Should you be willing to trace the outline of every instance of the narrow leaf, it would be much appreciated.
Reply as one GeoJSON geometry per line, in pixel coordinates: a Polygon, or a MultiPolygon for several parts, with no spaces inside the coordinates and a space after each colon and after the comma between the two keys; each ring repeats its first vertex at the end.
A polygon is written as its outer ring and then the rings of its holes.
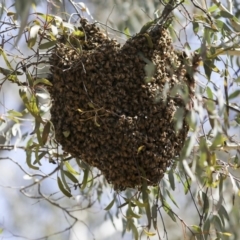
{"type": "Polygon", "coordinates": [[[65,196],[70,197],[72,197],[71,193],[65,189],[61,180],[60,177],[57,177],[58,186],[59,188],[65,196]]]}
{"type": "Polygon", "coordinates": [[[175,182],[174,178],[173,169],[171,169],[168,173],[168,177],[172,190],[175,190],[175,182]]]}
{"type": "Polygon", "coordinates": [[[39,49],[48,49],[55,46],[57,42],[58,41],[52,40],[54,41],[48,41],[50,42],[42,43],[40,46],[39,44],[39,49]]]}
{"type": "Polygon", "coordinates": [[[49,134],[51,125],[50,121],[49,121],[45,124],[42,134],[42,141],[43,147],[45,145],[48,139],[49,134]]]}
{"type": "Polygon", "coordinates": [[[40,79],[36,79],[33,83],[33,87],[34,86],[38,84],[42,84],[50,86],[52,86],[52,83],[48,80],[44,78],[38,78],[40,79]]]}
{"type": "Polygon", "coordinates": [[[29,149],[27,149],[26,152],[26,161],[29,168],[31,168],[35,170],[39,170],[39,168],[33,165],[32,165],[31,161],[32,151],[29,149]]]}
{"type": "Polygon", "coordinates": [[[107,211],[111,209],[114,204],[115,200],[115,196],[112,201],[107,205],[108,206],[103,209],[107,211]]]}
{"type": "Polygon", "coordinates": [[[143,180],[142,191],[142,198],[143,202],[147,204],[145,207],[145,209],[148,221],[148,227],[150,230],[151,226],[151,213],[149,199],[148,192],[147,183],[145,179],[143,180]]]}
{"type": "Polygon", "coordinates": [[[175,206],[179,208],[171,193],[166,189],[167,194],[168,196],[174,204],[175,206]]]}
{"type": "Polygon", "coordinates": [[[152,237],[150,236],[155,236],[157,234],[155,233],[149,232],[145,229],[143,229],[144,232],[147,236],[152,237]]]}
{"type": "Polygon", "coordinates": [[[70,164],[68,161],[64,161],[64,163],[67,169],[71,174],[80,175],[80,173],[75,170],[70,164]]]}
{"type": "Polygon", "coordinates": [[[78,179],[72,174],[70,172],[63,170],[63,172],[71,181],[75,183],[79,183],[78,179]]]}
{"type": "Polygon", "coordinates": [[[81,184],[81,188],[82,190],[85,189],[86,185],[87,186],[89,171],[89,167],[88,166],[85,170],[84,168],[84,175],[83,180],[81,184]]]}

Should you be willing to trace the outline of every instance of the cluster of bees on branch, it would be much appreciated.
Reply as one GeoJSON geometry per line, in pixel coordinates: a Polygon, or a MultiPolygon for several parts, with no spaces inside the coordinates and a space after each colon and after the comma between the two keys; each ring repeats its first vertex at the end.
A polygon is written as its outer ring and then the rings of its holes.
{"type": "Polygon", "coordinates": [[[79,30],[85,33],[78,39],[82,43],[80,51],[73,47],[64,38],[60,38],[51,57],[51,70],[53,87],[49,88],[52,99],[51,120],[55,128],[56,140],[62,145],[63,149],[74,157],[80,158],[87,163],[101,170],[108,182],[112,184],[117,191],[141,186],[144,179],[149,186],[158,184],[175,156],[179,155],[188,132],[188,125],[184,118],[182,128],[176,133],[173,120],[176,110],[182,107],[187,111],[183,100],[167,95],[165,99],[161,97],[165,84],[169,85],[170,90],[183,81],[178,78],[179,72],[183,71],[185,65],[173,48],[171,38],[167,30],[163,28],[153,34],[136,34],[133,38],[129,38],[122,47],[116,40],[111,39],[98,28],[96,24],[91,24],[85,19],[81,19],[79,30]]]}

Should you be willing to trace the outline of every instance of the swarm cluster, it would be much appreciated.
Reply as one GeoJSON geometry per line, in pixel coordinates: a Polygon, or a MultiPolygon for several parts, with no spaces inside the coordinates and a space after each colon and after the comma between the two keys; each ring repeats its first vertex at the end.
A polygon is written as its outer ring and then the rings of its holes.
{"type": "Polygon", "coordinates": [[[146,180],[148,185],[157,185],[163,176],[173,157],[179,154],[188,131],[188,127],[184,119],[182,128],[177,134],[174,130],[174,124],[173,117],[176,110],[184,105],[181,98],[163,97],[163,90],[165,83],[169,84],[170,89],[184,81],[186,77],[182,74],[184,65],[179,56],[173,48],[171,38],[165,28],[160,28],[156,31],[145,34],[138,34],[130,39],[122,46],[115,40],[108,38],[95,24],[91,24],[82,18],[80,30],[84,32],[84,36],[80,37],[78,41],[82,43],[81,48],[70,45],[68,40],[61,37],[51,57],[51,70],[53,77],[53,87],[49,90],[52,98],[51,119],[55,128],[56,139],[62,146],[65,151],[70,153],[75,157],[79,157],[87,163],[100,169],[108,181],[117,189],[122,190],[129,187],[141,186],[143,180],[146,180]]]}

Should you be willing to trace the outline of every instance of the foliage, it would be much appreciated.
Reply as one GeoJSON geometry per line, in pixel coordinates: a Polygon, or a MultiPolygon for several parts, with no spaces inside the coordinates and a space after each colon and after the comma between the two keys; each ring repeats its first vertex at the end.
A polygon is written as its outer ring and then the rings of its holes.
{"type": "MultiPolygon", "coordinates": [[[[164,233],[168,239],[167,219],[163,218],[164,213],[176,224],[180,222],[183,230],[180,239],[237,239],[240,235],[238,229],[232,228],[231,219],[234,212],[240,212],[235,206],[239,199],[240,192],[239,185],[239,152],[238,133],[240,121],[239,94],[240,96],[238,71],[239,61],[239,28],[240,24],[232,11],[231,0],[228,9],[217,0],[213,0],[213,4],[200,7],[192,1],[175,3],[177,1],[159,1],[158,7],[165,10],[171,3],[175,10],[169,9],[172,20],[168,27],[177,45],[188,53],[196,51],[201,55],[202,61],[197,77],[197,86],[195,96],[193,100],[194,105],[188,116],[190,127],[189,135],[180,154],[173,159],[174,164],[168,171],[158,186],[148,188],[145,182],[140,189],[128,189],[123,192],[113,192],[112,197],[104,209],[107,217],[114,223],[113,218],[114,214],[122,219],[123,227],[122,236],[127,231],[131,231],[135,239],[156,237],[160,239],[164,233]],[[183,191],[187,199],[188,195],[197,213],[197,220],[189,221],[179,214],[178,209],[182,209],[181,202],[177,197],[176,191],[183,191]],[[196,13],[192,15],[188,8],[196,9],[196,13]],[[189,40],[190,32],[193,37],[195,45],[189,40]]],[[[60,191],[65,197],[72,198],[81,195],[86,198],[94,192],[96,201],[89,201],[88,208],[98,201],[101,205],[105,189],[111,188],[98,170],[88,165],[80,159],[74,159],[67,153],[63,152],[56,140],[53,126],[48,113],[51,106],[51,101],[48,92],[48,87],[54,87],[46,74],[50,63],[48,58],[56,42],[58,35],[62,35],[68,39],[69,45],[78,48],[81,52],[81,43],[76,36],[83,34],[73,26],[81,13],[88,16],[89,12],[85,5],[81,3],[70,2],[78,14],[69,16],[69,21],[65,22],[63,17],[44,12],[38,12],[34,7],[19,9],[17,2],[11,6],[0,5],[1,11],[1,34],[0,57],[4,64],[0,66],[1,80],[1,90],[5,84],[12,84],[18,86],[19,94],[23,106],[22,110],[10,109],[0,116],[0,129],[5,141],[1,146],[1,150],[12,150],[20,147],[26,154],[26,163],[32,174],[26,173],[33,179],[33,183],[21,189],[21,193],[28,197],[37,197],[28,193],[28,189],[34,186],[40,187],[37,196],[64,210],[72,219],[71,228],[78,220],[67,208],[59,205],[52,195],[45,195],[41,190],[41,183],[50,177],[54,175],[60,191]],[[46,164],[45,160],[56,166],[50,174],[41,174],[41,167],[46,164]],[[22,136],[22,128],[26,118],[32,119],[33,128],[22,136]],[[23,39],[31,52],[30,56],[23,53],[18,46],[23,39]],[[12,145],[10,140],[17,136],[17,141],[12,145]],[[21,24],[17,23],[20,16],[21,24]],[[13,53],[8,47],[14,48],[13,53]],[[18,15],[24,11],[24,15],[18,15]]],[[[130,34],[130,28],[122,28],[120,23],[119,28],[123,37],[128,38],[130,34]]],[[[181,125],[181,113],[177,112],[175,116],[177,130],[181,125]]],[[[104,31],[108,32],[108,25],[100,23],[104,31]]],[[[49,1],[53,7],[57,7],[54,2],[49,1]]],[[[1,227],[0,232],[5,232],[1,227]]],[[[156,17],[160,16],[156,11],[156,17]]],[[[67,131],[64,136],[68,137],[67,131]]]]}

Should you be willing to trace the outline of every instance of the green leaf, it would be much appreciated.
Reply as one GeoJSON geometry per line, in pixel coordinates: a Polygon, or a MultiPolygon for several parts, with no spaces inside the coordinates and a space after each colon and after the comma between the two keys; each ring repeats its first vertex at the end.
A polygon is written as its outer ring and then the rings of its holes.
{"type": "Polygon", "coordinates": [[[145,207],[146,207],[147,204],[145,203],[143,203],[137,200],[133,200],[133,203],[140,208],[145,207]]]}
{"type": "Polygon", "coordinates": [[[229,99],[233,99],[239,96],[240,94],[240,90],[237,90],[235,91],[229,95],[228,99],[231,100],[229,99]]]}
{"type": "Polygon", "coordinates": [[[38,48],[41,49],[48,49],[55,46],[57,42],[58,41],[52,40],[54,41],[49,41],[45,43],[40,44],[38,48]]]}
{"type": "Polygon", "coordinates": [[[63,131],[63,134],[65,138],[69,137],[70,133],[70,131],[63,131]]]}
{"type": "Polygon", "coordinates": [[[149,199],[148,192],[147,183],[145,179],[146,178],[143,178],[142,191],[142,199],[144,203],[146,203],[145,209],[148,221],[148,227],[150,230],[151,226],[151,213],[149,199]]]}
{"type": "Polygon", "coordinates": [[[176,222],[176,218],[170,206],[163,197],[162,201],[163,205],[163,208],[167,214],[168,214],[173,221],[176,222]]]}
{"type": "Polygon", "coordinates": [[[156,234],[156,233],[149,232],[144,228],[143,230],[146,235],[150,237],[153,236],[157,235],[156,234]]]}
{"type": "Polygon", "coordinates": [[[210,60],[205,60],[204,63],[204,67],[205,73],[209,81],[211,78],[211,74],[213,71],[217,73],[220,73],[220,70],[214,65],[213,60],[212,60],[208,59],[210,60]]]}
{"type": "Polygon", "coordinates": [[[135,226],[133,221],[131,221],[130,226],[134,236],[135,240],[138,240],[138,231],[136,227],[137,226],[135,226]]]}
{"type": "Polygon", "coordinates": [[[155,203],[152,207],[152,214],[153,226],[156,231],[157,228],[157,206],[155,203]]]}
{"type": "Polygon", "coordinates": [[[33,165],[32,164],[31,162],[32,152],[28,147],[26,150],[26,160],[28,167],[34,169],[35,170],[39,170],[39,167],[37,167],[33,165]]]}
{"type": "Polygon", "coordinates": [[[204,222],[203,231],[204,235],[208,236],[209,234],[210,226],[210,222],[209,218],[204,222]]]}
{"type": "Polygon", "coordinates": [[[21,89],[19,90],[19,94],[25,106],[30,113],[36,118],[40,120],[41,119],[39,110],[37,104],[37,100],[35,96],[33,95],[30,96],[30,98],[29,100],[26,93],[27,92],[21,89]]]}
{"type": "Polygon", "coordinates": [[[122,204],[117,207],[120,208],[121,208],[127,205],[128,205],[129,201],[127,201],[122,204]]]}
{"type": "Polygon", "coordinates": [[[149,48],[153,48],[153,44],[152,39],[150,35],[146,33],[145,34],[144,32],[143,37],[144,35],[147,40],[149,48]]]}
{"type": "Polygon", "coordinates": [[[214,99],[213,93],[211,88],[207,86],[206,91],[207,95],[209,99],[214,99]]]}
{"type": "MultiPolygon", "coordinates": [[[[7,56],[4,50],[0,47],[0,55],[2,55],[5,62],[8,68],[9,69],[5,69],[8,71],[10,70],[14,71],[14,70],[11,65],[9,61],[8,60],[7,56]]],[[[3,69],[2,67],[1,70],[3,69]]]]}
{"type": "Polygon", "coordinates": [[[184,186],[184,190],[185,196],[187,194],[191,186],[191,180],[189,177],[189,179],[185,181],[184,186]]]}
{"type": "Polygon", "coordinates": [[[81,184],[81,188],[82,190],[86,188],[85,187],[87,186],[89,171],[89,166],[87,166],[86,169],[82,170],[84,171],[84,175],[83,180],[81,184]]]}
{"type": "Polygon", "coordinates": [[[11,70],[0,67],[0,73],[9,78],[11,79],[9,80],[14,80],[12,79],[16,76],[13,75],[23,75],[23,73],[18,71],[11,70]]]}
{"type": "Polygon", "coordinates": [[[49,152],[45,151],[43,152],[42,152],[38,155],[36,157],[36,154],[35,154],[36,158],[34,162],[33,163],[33,164],[37,164],[37,162],[40,166],[41,165],[40,160],[49,152]]]}
{"type": "Polygon", "coordinates": [[[167,194],[168,196],[177,208],[179,208],[176,202],[170,192],[166,189],[167,194]]]}
{"type": "Polygon", "coordinates": [[[8,113],[8,114],[14,117],[22,117],[23,115],[23,114],[17,111],[13,110],[10,110],[6,112],[8,113]]]}
{"type": "Polygon", "coordinates": [[[33,86],[36,86],[38,84],[42,84],[50,86],[53,86],[51,82],[48,80],[44,78],[40,78],[36,79],[33,83],[33,86]]]}
{"type": "Polygon", "coordinates": [[[60,177],[57,177],[58,186],[61,191],[64,195],[68,197],[72,197],[71,193],[65,189],[61,180],[60,177]]]}
{"type": "Polygon", "coordinates": [[[174,177],[173,170],[172,167],[170,171],[168,171],[168,177],[170,184],[170,185],[173,191],[174,189],[175,191],[175,182],[174,177]]]}
{"type": "Polygon", "coordinates": [[[217,231],[221,231],[223,229],[222,224],[220,218],[216,215],[214,215],[212,219],[212,223],[213,223],[217,231]]]}
{"type": "Polygon", "coordinates": [[[131,205],[131,202],[129,202],[128,205],[128,216],[126,217],[135,218],[140,218],[141,216],[133,212],[131,205]]]}
{"type": "Polygon", "coordinates": [[[225,223],[224,218],[226,218],[229,222],[229,216],[225,208],[223,208],[225,207],[221,205],[218,211],[218,214],[222,222],[223,226],[225,226],[225,223]]]}
{"type": "Polygon", "coordinates": [[[113,200],[107,205],[108,206],[103,209],[107,211],[111,209],[114,204],[114,203],[116,199],[115,195],[113,199],[113,200]]]}
{"type": "Polygon", "coordinates": [[[128,27],[125,27],[124,29],[124,33],[127,37],[128,38],[132,37],[131,36],[130,32],[128,27]]]}
{"type": "Polygon", "coordinates": [[[231,12],[224,11],[220,11],[220,16],[221,16],[225,18],[229,18],[230,19],[234,17],[235,16],[230,13],[231,12]]]}
{"type": "Polygon", "coordinates": [[[45,124],[42,134],[42,145],[44,146],[46,143],[48,139],[49,134],[51,125],[50,121],[49,121],[45,124]]]}
{"type": "Polygon", "coordinates": [[[79,30],[76,30],[72,32],[72,35],[76,37],[81,38],[85,36],[85,33],[84,32],[79,30]]]}
{"type": "Polygon", "coordinates": [[[72,174],[76,175],[80,175],[80,173],[75,170],[70,164],[68,161],[64,161],[64,163],[68,171],[72,174]]]}
{"type": "Polygon", "coordinates": [[[78,179],[72,174],[70,172],[63,170],[63,172],[71,181],[75,183],[79,183],[78,179]]]}
{"type": "Polygon", "coordinates": [[[203,215],[204,213],[204,219],[206,219],[208,215],[209,209],[209,203],[208,196],[204,193],[206,192],[202,192],[203,207],[203,212],[204,210],[203,215]]]}
{"type": "Polygon", "coordinates": [[[228,232],[218,232],[222,235],[227,236],[229,237],[233,235],[232,234],[228,232]]]}
{"type": "Polygon", "coordinates": [[[214,4],[215,5],[213,5],[206,10],[210,13],[211,13],[216,11],[219,7],[218,6],[214,4]]]}
{"type": "Polygon", "coordinates": [[[192,225],[191,227],[198,233],[201,233],[202,231],[200,227],[196,225],[192,225]]]}
{"type": "Polygon", "coordinates": [[[194,21],[193,24],[193,30],[195,34],[197,34],[199,30],[199,24],[198,23],[194,21]]]}

